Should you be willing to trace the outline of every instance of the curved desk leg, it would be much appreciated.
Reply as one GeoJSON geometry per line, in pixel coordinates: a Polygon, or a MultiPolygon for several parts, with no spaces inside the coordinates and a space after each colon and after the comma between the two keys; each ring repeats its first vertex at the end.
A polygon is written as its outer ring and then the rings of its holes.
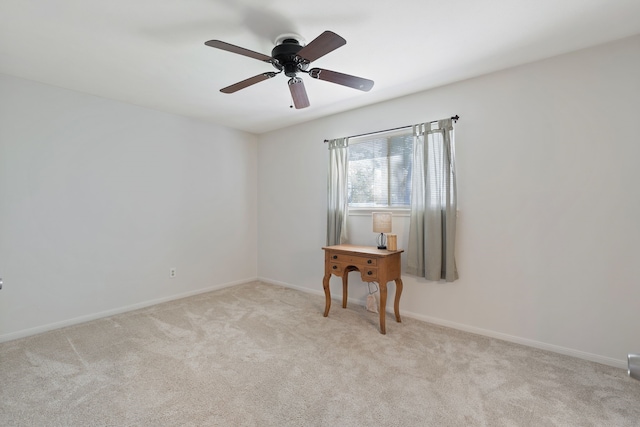
{"type": "Polygon", "coordinates": [[[323,279],[323,288],[325,293],[326,301],[325,306],[324,317],[328,316],[331,304],[330,285],[329,287],[331,274],[325,274],[324,278],[323,279]]]}
{"type": "Polygon", "coordinates": [[[346,269],[343,274],[342,278],[343,288],[343,301],[342,306],[343,308],[347,308],[348,290],[348,274],[350,270],[346,269]]]}
{"type": "Polygon", "coordinates": [[[396,280],[395,278],[396,288],[395,296],[394,309],[395,315],[397,322],[401,322],[399,307],[400,298],[403,290],[403,284],[401,278],[397,278],[396,280]]]}
{"type": "Polygon", "coordinates": [[[380,305],[379,309],[380,315],[380,330],[381,334],[386,334],[385,318],[386,314],[385,310],[386,308],[387,292],[387,284],[381,282],[379,287],[380,289],[380,305]]]}

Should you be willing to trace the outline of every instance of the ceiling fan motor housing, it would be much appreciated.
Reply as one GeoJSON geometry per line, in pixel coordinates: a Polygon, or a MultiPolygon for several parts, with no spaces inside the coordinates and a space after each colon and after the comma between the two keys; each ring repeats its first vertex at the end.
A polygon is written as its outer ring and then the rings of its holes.
{"type": "Polygon", "coordinates": [[[309,64],[300,60],[302,59],[296,54],[303,48],[296,39],[284,39],[281,44],[276,46],[272,49],[271,56],[278,61],[272,65],[279,70],[283,70],[286,76],[291,77],[295,77],[298,72],[305,69],[309,64]]]}

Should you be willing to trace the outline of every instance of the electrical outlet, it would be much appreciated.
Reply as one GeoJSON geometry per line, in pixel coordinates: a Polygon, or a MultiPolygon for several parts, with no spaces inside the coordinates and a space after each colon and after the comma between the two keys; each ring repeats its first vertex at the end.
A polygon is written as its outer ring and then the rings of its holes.
{"type": "Polygon", "coordinates": [[[176,268],[171,268],[170,271],[170,277],[172,278],[176,277],[176,268]]]}

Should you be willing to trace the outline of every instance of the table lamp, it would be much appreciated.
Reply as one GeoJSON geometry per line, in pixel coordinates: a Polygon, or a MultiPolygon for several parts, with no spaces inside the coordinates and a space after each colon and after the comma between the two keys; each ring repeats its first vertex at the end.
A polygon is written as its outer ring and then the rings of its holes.
{"type": "Polygon", "coordinates": [[[389,212],[372,212],[373,228],[373,232],[380,233],[377,239],[378,249],[387,249],[386,244],[386,237],[383,233],[388,233],[392,231],[392,214],[389,212]]]}

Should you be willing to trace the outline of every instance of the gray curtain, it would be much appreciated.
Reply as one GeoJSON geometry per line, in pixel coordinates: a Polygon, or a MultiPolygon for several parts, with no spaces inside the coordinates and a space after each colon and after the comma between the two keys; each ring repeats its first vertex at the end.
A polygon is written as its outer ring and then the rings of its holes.
{"type": "Polygon", "coordinates": [[[449,282],[456,280],[458,276],[454,255],[455,242],[457,201],[453,133],[453,120],[448,119],[430,123],[423,123],[414,126],[414,151],[412,171],[411,215],[407,256],[407,273],[435,281],[443,279],[449,282]]]}
{"type": "Polygon", "coordinates": [[[332,245],[341,244],[347,242],[348,188],[347,182],[348,166],[348,138],[341,138],[329,141],[329,155],[327,215],[327,234],[326,245],[332,245]]]}

